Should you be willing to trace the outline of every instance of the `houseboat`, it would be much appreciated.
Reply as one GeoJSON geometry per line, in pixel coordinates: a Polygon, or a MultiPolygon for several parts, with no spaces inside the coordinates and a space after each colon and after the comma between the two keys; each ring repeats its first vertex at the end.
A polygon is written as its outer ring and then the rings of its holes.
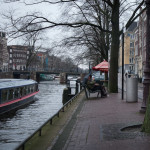
{"type": "Polygon", "coordinates": [[[38,83],[36,81],[29,79],[31,80],[21,79],[0,79],[0,116],[18,108],[29,103],[33,102],[35,94],[37,94],[39,90],[38,89],[38,83]]]}

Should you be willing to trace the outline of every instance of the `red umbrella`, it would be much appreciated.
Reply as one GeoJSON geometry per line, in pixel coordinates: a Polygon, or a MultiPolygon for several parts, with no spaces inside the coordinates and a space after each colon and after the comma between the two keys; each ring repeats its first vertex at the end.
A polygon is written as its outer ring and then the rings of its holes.
{"type": "Polygon", "coordinates": [[[108,72],[109,68],[109,64],[105,59],[104,61],[92,68],[92,69],[97,71],[108,72]]]}

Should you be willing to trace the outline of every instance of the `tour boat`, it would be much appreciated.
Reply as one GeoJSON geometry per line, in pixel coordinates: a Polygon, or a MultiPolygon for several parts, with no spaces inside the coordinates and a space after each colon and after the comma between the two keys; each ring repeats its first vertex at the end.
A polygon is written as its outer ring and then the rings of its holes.
{"type": "Polygon", "coordinates": [[[38,83],[36,81],[29,79],[30,80],[22,79],[0,79],[0,116],[18,108],[29,103],[33,102],[35,94],[37,94],[39,90],[38,89],[38,83]]]}

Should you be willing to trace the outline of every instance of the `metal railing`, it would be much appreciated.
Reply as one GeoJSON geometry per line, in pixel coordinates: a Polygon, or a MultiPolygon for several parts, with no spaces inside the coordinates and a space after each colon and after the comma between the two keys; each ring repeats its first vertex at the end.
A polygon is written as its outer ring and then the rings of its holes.
{"type": "Polygon", "coordinates": [[[19,150],[20,149],[25,150],[25,145],[33,136],[39,132],[39,136],[42,136],[42,128],[49,122],[51,126],[53,123],[54,116],[55,118],[57,115],[58,119],[59,117],[60,112],[64,112],[65,111],[65,107],[68,107],[69,103],[71,106],[71,104],[77,97],[82,91],[81,89],[80,93],[77,94],[73,97],[60,108],[55,114],[51,117],[43,124],[34,132],[28,137],[23,141],[22,140],[21,144],[18,145],[15,149],[15,150],[19,150]]]}

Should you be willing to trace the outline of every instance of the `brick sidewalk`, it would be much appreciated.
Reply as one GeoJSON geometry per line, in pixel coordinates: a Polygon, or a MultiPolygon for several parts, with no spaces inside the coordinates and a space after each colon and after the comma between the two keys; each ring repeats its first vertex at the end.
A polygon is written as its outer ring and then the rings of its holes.
{"type": "MultiPolygon", "coordinates": [[[[69,137],[67,141],[63,141],[64,145],[62,147],[63,150],[150,150],[150,136],[148,136],[143,133],[136,131],[121,131],[121,129],[128,126],[142,123],[144,119],[144,114],[140,114],[139,112],[141,105],[141,101],[134,103],[126,103],[126,101],[121,99],[121,94],[111,94],[106,98],[91,98],[88,100],[84,101],[83,105],[81,109],[77,115],[72,118],[76,120],[72,128],[67,127],[69,131],[69,137]]],[[[56,142],[55,146],[61,144],[63,143],[56,142]]],[[[65,137],[66,132],[63,132],[63,133],[65,137]]],[[[57,146],[54,147],[56,148],[53,150],[57,150],[57,146]]],[[[59,149],[60,150],[60,146],[59,149]]]]}

